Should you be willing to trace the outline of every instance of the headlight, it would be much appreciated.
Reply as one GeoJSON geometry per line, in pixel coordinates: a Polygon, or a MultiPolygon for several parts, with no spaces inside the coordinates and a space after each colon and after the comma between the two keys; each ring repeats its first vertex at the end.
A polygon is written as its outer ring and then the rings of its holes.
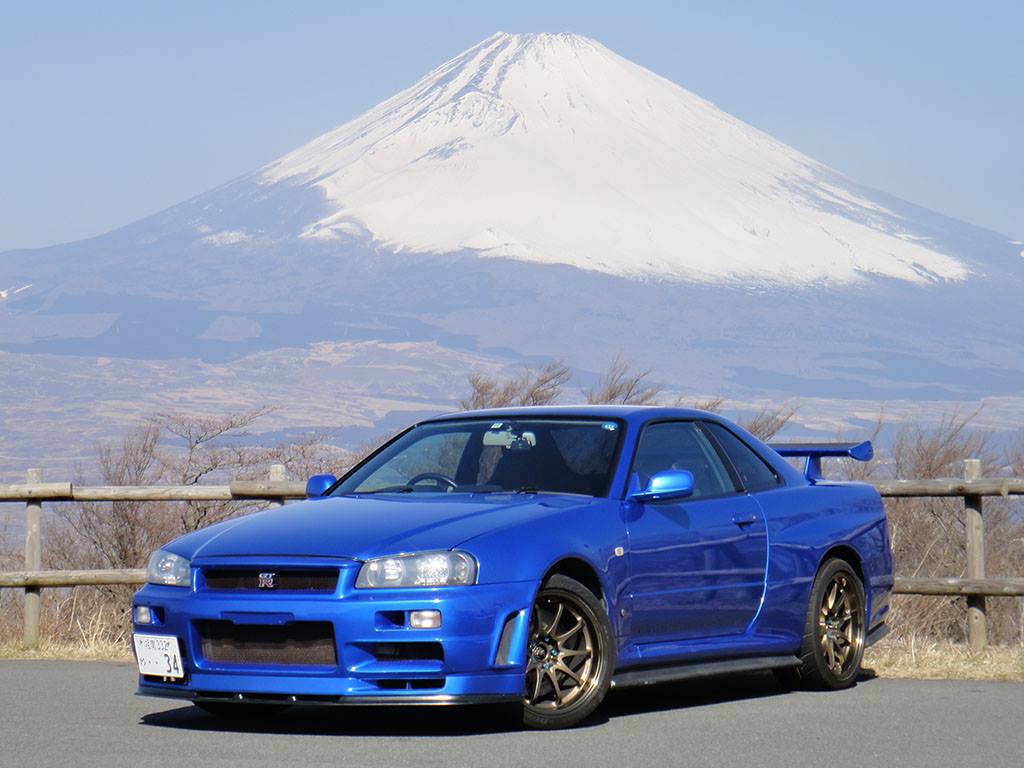
{"type": "Polygon", "coordinates": [[[471,585],[475,583],[477,574],[477,563],[473,556],[463,552],[453,551],[442,551],[371,559],[363,564],[356,581],[356,588],[430,587],[471,585]]]}
{"type": "Polygon", "coordinates": [[[189,587],[191,583],[190,561],[185,558],[164,550],[157,550],[151,556],[148,564],[146,578],[148,583],[163,585],[189,587]]]}

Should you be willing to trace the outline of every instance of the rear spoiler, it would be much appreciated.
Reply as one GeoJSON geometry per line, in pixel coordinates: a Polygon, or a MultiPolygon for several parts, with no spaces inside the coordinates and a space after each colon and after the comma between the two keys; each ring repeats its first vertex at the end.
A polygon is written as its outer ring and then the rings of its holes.
{"type": "Polygon", "coordinates": [[[858,443],[776,443],[769,446],[783,457],[805,457],[804,475],[812,483],[822,479],[821,458],[826,457],[845,457],[864,462],[870,461],[874,455],[872,443],[868,440],[858,443]]]}

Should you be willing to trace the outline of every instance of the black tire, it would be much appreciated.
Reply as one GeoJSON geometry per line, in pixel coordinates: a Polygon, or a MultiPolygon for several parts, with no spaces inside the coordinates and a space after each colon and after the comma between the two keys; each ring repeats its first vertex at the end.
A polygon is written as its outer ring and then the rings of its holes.
{"type": "Polygon", "coordinates": [[[193,703],[197,708],[211,715],[228,720],[257,720],[277,714],[289,707],[285,704],[269,704],[238,702],[201,701],[193,703]]]}
{"type": "Polygon", "coordinates": [[[615,663],[615,647],[610,620],[603,604],[586,586],[566,576],[555,574],[540,588],[531,616],[528,649],[527,687],[522,708],[522,721],[527,727],[546,730],[572,727],[587,718],[600,704],[609,690],[615,663]],[[571,632],[576,623],[576,618],[582,626],[575,633],[571,632]]]}
{"type": "Polygon", "coordinates": [[[863,584],[852,565],[839,558],[831,558],[821,566],[811,589],[800,652],[801,664],[796,667],[776,670],[776,677],[787,686],[823,690],[840,690],[854,685],[860,672],[865,644],[866,604],[863,584]],[[841,620],[849,613],[848,621],[841,620]],[[828,606],[834,600],[834,609],[828,606]]]}

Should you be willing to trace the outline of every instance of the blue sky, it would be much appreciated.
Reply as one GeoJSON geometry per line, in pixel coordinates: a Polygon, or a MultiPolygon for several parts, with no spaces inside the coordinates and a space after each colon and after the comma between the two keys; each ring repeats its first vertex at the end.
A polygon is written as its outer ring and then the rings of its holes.
{"type": "Polygon", "coordinates": [[[0,249],[38,246],[95,235],[149,214],[245,173],[356,115],[494,31],[570,31],[587,35],[855,179],[933,209],[1018,237],[1024,237],[1024,3],[848,2],[499,2],[495,3],[195,2],[16,3],[0,0],[0,249]]]}

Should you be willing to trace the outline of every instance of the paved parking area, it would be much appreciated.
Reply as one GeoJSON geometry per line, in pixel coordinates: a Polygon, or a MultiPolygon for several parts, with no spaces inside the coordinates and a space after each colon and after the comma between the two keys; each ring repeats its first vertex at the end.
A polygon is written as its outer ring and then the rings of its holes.
{"type": "Polygon", "coordinates": [[[0,666],[0,766],[69,766],[87,768],[200,765],[257,768],[264,766],[448,766],[748,766],[788,768],[798,765],[974,766],[1019,768],[1024,762],[1024,683],[865,680],[849,691],[834,693],[784,692],[769,674],[710,679],[613,693],[591,721],[576,730],[544,733],[520,730],[502,710],[489,707],[430,709],[294,708],[267,721],[226,723],[179,702],[134,696],[135,670],[128,664],[45,661],[1,661],[0,666]]]}

